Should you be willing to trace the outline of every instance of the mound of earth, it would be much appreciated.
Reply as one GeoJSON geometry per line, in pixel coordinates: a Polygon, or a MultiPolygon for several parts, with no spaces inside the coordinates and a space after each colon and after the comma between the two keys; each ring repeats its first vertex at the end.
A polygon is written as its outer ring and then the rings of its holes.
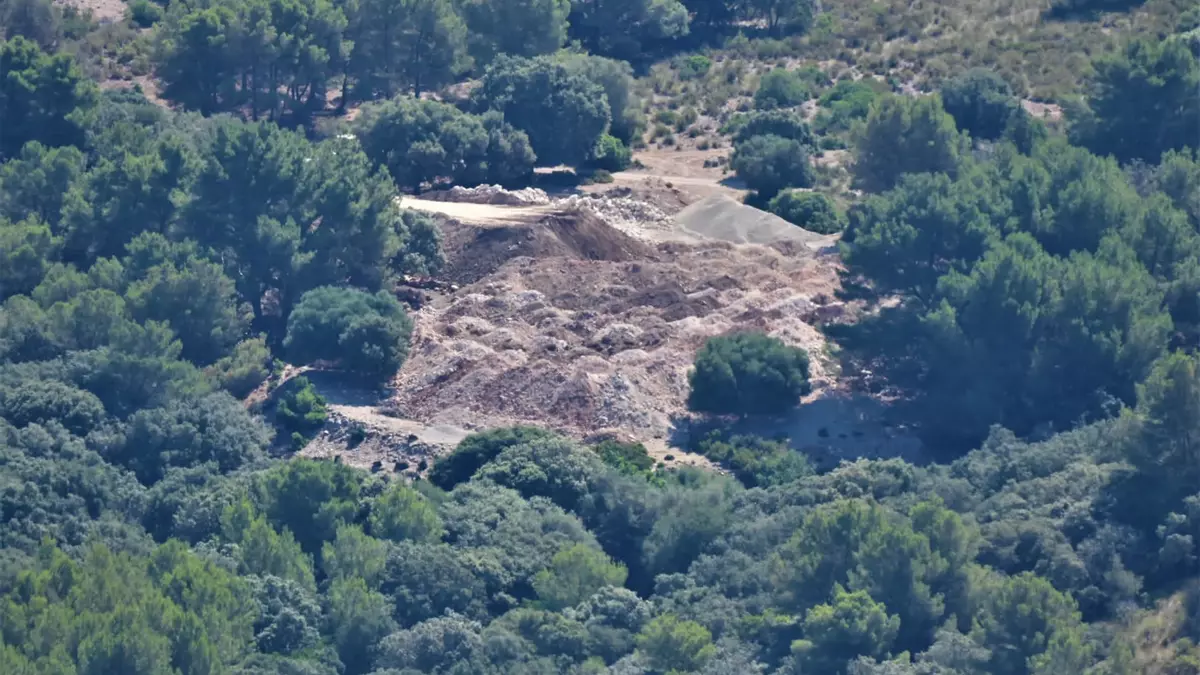
{"type": "Polygon", "coordinates": [[[775,215],[737,201],[725,195],[713,195],[686,207],[675,216],[675,223],[680,230],[703,238],[742,244],[768,244],[781,241],[799,242],[816,246],[826,245],[832,241],[831,237],[807,231],[775,215]]]}
{"type": "Polygon", "coordinates": [[[822,336],[814,326],[818,316],[835,315],[842,307],[831,300],[838,283],[837,259],[804,249],[801,255],[786,255],[771,247],[742,247],[716,242],[701,245],[665,244],[637,259],[630,248],[616,249],[614,255],[517,256],[481,281],[418,311],[410,356],[394,383],[396,395],[388,403],[398,415],[431,424],[479,427],[531,421],[584,434],[616,429],[643,440],[666,437],[685,408],[688,371],[697,350],[708,337],[740,330],[760,330],[807,349],[813,357],[813,378],[818,384],[826,381],[822,336]]]}
{"type": "Polygon", "coordinates": [[[447,261],[443,275],[452,282],[467,284],[479,281],[508,261],[519,257],[542,258],[564,257],[617,262],[654,257],[655,251],[650,245],[608,225],[598,215],[586,210],[571,212],[548,213],[530,223],[516,223],[488,226],[470,225],[454,219],[447,219],[442,222],[443,244],[447,261]]]}

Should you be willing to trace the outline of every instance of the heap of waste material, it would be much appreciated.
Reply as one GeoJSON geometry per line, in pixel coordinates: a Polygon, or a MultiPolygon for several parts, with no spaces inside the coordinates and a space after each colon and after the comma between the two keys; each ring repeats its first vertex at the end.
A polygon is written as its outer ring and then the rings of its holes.
{"type": "Polygon", "coordinates": [[[434,201],[483,204],[522,206],[547,205],[552,201],[545,191],[538,188],[524,188],[517,190],[508,190],[498,185],[481,185],[470,188],[455,186],[445,190],[433,191],[419,195],[423,199],[434,201]]]}
{"type": "Polygon", "coordinates": [[[611,226],[627,231],[632,224],[641,226],[670,223],[670,216],[658,207],[647,202],[629,198],[599,195],[573,195],[564,199],[555,201],[555,206],[574,211],[589,211],[611,226]]]}

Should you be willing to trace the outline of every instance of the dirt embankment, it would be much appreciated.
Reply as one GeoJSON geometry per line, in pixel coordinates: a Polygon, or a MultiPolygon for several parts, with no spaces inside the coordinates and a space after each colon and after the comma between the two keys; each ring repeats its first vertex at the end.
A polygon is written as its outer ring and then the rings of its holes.
{"type": "Polygon", "coordinates": [[[404,205],[434,213],[442,225],[447,264],[444,276],[462,287],[436,297],[413,314],[415,325],[409,356],[385,400],[334,402],[333,412],[350,423],[364,424],[387,440],[351,453],[340,436],[313,445],[313,452],[340,454],[352,463],[411,464],[416,456],[442,453],[467,431],[521,423],[552,427],[583,439],[609,435],[645,442],[660,458],[691,459],[677,448],[693,423],[686,409],[689,373],[696,352],[709,337],[741,331],[761,331],[809,351],[815,391],[792,416],[755,422],[754,432],[785,435],[823,463],[846,457],[910,454],[915,446],[886,424],[886,414],[876,402],[855,398],[840,386],[819,324],[846,319],[856,310],[836,300],[841,266],[830,237],[809,233],[721,195],[713,195],[669,216],[660,207],[641,203],[624,190],[601,203],[579,198],[522,205],[405,200],[404,205]]]}
{"type": "Polygon", "coordinates": [[[475,283],[417,313],[414,339],[409,359],[395,382],[397,394],[390,403],[400,416],[430,423],[474,425],[485,419],[496,423],[537,422],[586,434],[612,428],[645,440],[667,437],[684,411],[688,372],[695,352],[709,336],[741,330],[761,330],[808,349],[814,356],[814,378],[824,381],[823,338],[814,325],[820,312],[836,313],[837,260],[808,251],[792,256],[770,247],[739,247],[724,243],[695,244],[661,244],[636,259],[630,250],[614,245],[619,254],[604,258],[573,255],[513,258],[475,283]]]}

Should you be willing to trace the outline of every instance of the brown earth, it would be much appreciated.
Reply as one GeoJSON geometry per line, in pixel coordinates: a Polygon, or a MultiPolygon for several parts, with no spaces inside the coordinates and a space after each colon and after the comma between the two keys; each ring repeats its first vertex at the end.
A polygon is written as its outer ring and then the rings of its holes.
{"type": "Polygon", "coordinates": [[[381,406],[393,416],[448,428],[482,428],[519,423],[546,425],[582,438],[609,433],[644,442],[660,456],[682,454],[672,446],[685,436],[692,422],[686,410],[687,375],[697,350],[711,336],[749,330],[762,331],[810,352],[815,391],[792,416],[757,423],[765,429],[787,434],[796,445],[828,459],[913,453],[913,443],[886,425],[881,407],[851,395],[835,382],[836,369],[817,324],[847,318],[854,310],[835,300],[841,263],[831,249],[800,241],[780,241],[768,246],[709,241],[695,243],[638,241],[596,219],[573,223],[553,214],[540,221],[518,225],[480,226],[447,219],[444,228],[449,270],[458,280],[474,282],[417,311],[410,357],[393,383],[394,395],[381,406]]]}
{"type": "Polygon", "coordinates": [[[919,443],[887,422],[888,410],[878,401],[855,394],[837,380],[838,367],[819,328],[821,323],[851,320],[859,308],[836,301],[841,268],[832,237],[808,233],[712,190],[704,199],[654,178],[642,185],[606,190],[604,208],[580,207],[578,197],[527,206],[451,202],[405,198],[401,205],[430,212],[440,222],[447,262],[442,278],[456,285],[453,292],[436,294],[413,315],[415,326],[408,358],[385,397],[373,392],[361,401],[333,389],[330,408],[340,422],[303,452],[313,456],[337,456],[351,464],[388,470],[445,452],[469,431],[522,423],[550,427],[584,440],[612,436],[645,443],[657,459],[706,466],[704,458],[680,450],[696,422],[686,409],[688,374],[696,352],[711,336],[759,330],[809,351],[814,391],[790,415],[742,424],[745,431],[786,436],[823,466],[853,457],[903,456],[918,459],[919,443]],[[361,424],[371,431],[368,440],[352,448],[346,441],[345,424],[361,424]],[[632,204],[640,198],[655,199],[656,205],[632,204]]]}

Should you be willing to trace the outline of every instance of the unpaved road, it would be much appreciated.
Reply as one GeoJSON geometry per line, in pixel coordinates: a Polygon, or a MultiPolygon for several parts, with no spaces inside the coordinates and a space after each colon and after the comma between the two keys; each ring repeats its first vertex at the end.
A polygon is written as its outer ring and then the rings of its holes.
{"type": "Polygon", "coordinates": [[[561,211],[553,205],[520,206],[438,201],[405,196],[400,199],[400,205],[405,208],[431,213],[441,214],[467,224],[485,226],[492,225],[496,226],[530,224],[536,222],[547,215],[561,211]]]}
{"type": "Polygon", "coordinates": [[[738,181],[724,173],[720,167],[710,164],[729,156],[730,150],[726,148],[703,150],[651,150],[635,153],[634,159],[646,168],[613,173],[614,184],[633,187],[647,182],[659,182],[667,184],[691,195],[694,202],[718,193],[739,199],[747,193],[738,181]]]}
{"type": "Polygon", "coordinates": [[[427,444],[449,448],[455,445],[472,432],[457,426],[441,424],[428,425],[412,420],[388,416],[378,413],[374,406],[357,406],[329,404],[328,409],[332,412],[371,428],[389,432],[415,436],[420,441],[427,444]]]}

